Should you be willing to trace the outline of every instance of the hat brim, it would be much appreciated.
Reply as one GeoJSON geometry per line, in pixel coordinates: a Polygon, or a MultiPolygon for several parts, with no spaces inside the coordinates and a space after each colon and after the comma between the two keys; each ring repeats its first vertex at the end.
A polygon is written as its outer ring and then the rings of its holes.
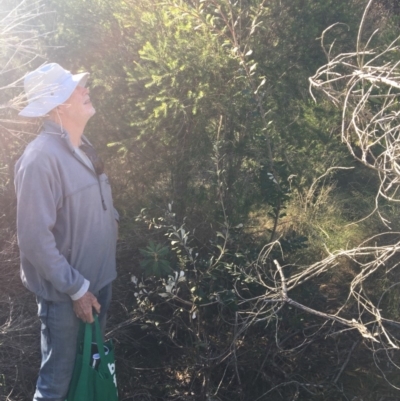
{"type": "Polygon", "coordinates": [[[30,117],[42,117],[48,114],[52,110],[56,107],[64,103],[71,95],[78,85],[84,87],[87,81],[90,74],[86,72],[83,73],[72,75],[68,78],[68,80],[61,85],[59,90],[57,90],[47,96],[42,96],[37,99],[32,101],[23,109],[19,112],[19,116],[30,117]]]}

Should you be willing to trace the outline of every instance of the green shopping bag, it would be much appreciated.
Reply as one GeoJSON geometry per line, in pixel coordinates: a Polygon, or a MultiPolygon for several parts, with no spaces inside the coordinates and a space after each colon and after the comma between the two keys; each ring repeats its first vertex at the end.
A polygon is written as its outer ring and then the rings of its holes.
{"type": "Polygon", "coordinates": [[[82,323],[84,329],[83,342],[81,335],[80,337],[73,375],[71,381],[66,401],[118,401],[118,396],[115,369],[114,349],[111,339],[104,344],[97,315],[95,315],[94,320],[94,324],[87,324],[82,323]],[[95,334],[95,341],[93,341],[93,325],[95,334]],[[93,344],[97,345],[94,351],[93,344]]]}

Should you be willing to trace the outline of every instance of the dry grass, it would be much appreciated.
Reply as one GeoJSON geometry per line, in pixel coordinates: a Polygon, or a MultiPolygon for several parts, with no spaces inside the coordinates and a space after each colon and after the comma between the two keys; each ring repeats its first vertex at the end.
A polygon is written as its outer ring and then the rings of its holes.
{"type": "Polygon", "coordinates": [[[19,276],[19,269],[17,248],[15,234],[10,237],[5,236],[5,229],[2,234],[2,249],[0,253],[0,268],[2,279],[0,283],[0,375],[1,381],[0,393],[4,400],[17,401],[23,401],[29,399],[32,395],[39,364],[39,338],[38,321],[36,317],[36,303],[33,295],[23,288],[19,276]]]}

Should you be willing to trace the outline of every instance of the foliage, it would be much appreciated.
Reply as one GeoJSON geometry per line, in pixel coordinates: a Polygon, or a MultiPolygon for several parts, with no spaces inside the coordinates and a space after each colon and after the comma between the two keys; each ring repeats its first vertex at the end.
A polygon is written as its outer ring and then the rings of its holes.
{"type": "Polygon", "coordinates": [[[169,249],[161,244],[150,241],[148,245],[145,249],[140,249],[140,252],[145,259],[139,263],[140,264],[146,276],[153,276],[160,277],[166,274],[171,272],[170,263],[165,259],[168,254],[169,249]]]}
{"type": "MultiPolygon", "coordinates": [[[[344,52],[351,51],[366,1],[310,0],[242,0],[166,1],[146,0],[74,0],[64,1],[47,0],[45,8],[52,17],[38,15],[41,44],[47,58],[75,71],[91,71],[91,96],[98,112],[86,131],[105,158],[121,220],[118,262],[120,271],[110,315],[112,335],[117,338],[121,393],[126,399],[134,397],[195,400],[300,399],[308,400],[371,399],[392,394],[377,372],[361,328],[370,327],[358,314],[358,305],[349,295],[348,284],[380,257],[379,243],[362,259],[353,258],[347,249],[384,229],[378,218],[359,222],[373,210],[379,181],[351,158],[340,139],[342,114],[338,107],[317,95],[317,105],[308,94],[308,79],[325,61],[326,55],[320,45],[321,31],[338,22],[324,37],[344,52]]],[[[20,130],[29,130],[13,124],[1,131],[2,139],[0,166],[2,174],[2,238],[5,246],[14,235],[12,165],[21,149],[20,130]]],[[[395,254],[386,265],[391,274],[384,279],[376,274],[376,286],[365,286],[366,296],[373,300],[383,291],[382,304],[392,319],[396,319],[397,286],[392,288],[397,260],[395,254]]],[[[397,35],[397,21],[378,3],[366,24],[367,32],[384,25],[383,43],[397,35]]],[[[5,271],[16,270],[15,239],[11,247],[1,246],[5,271]]],[[[383,203],[384,215],[397,226],[398,207],[383,203]]],[[[16,392],[15,401],[28,398],[31,384],[16,392]]],[[[22,70],[1,76],[8,83],[23,75],[22,70]]],[[[23,68],[30,70],[44,61],[38,57],[23,68]]],[[[5,387],[10,388],[11,374],[5,371],[5,387]]],[[[4,118],[15,117],[15,110],[5,110],[4,118]]],[[[2,104],[17,93],[12,90],[12,96],[4,95],[2,104]]],[[[17,310],[29,315],[20,303],[17,310]]]]}

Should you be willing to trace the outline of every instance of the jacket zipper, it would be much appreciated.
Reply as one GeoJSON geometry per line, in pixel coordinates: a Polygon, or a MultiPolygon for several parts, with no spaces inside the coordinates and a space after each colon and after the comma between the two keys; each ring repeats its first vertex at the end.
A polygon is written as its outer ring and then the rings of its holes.
{"type": "Polygon", "coordinates": [[[100,176],[95,173],[92,168],[90,168],[87,164],[83,162],[79,156],[77,155],[75,150],[73,150],[73,154],[76,159],[85,167],[90,170],[92,174],[95,174],[99,185],[99,189],[101,200],[102,206],[104,211],[108,210],[104,199],[101,183],[100,178],[100,176]]]}

